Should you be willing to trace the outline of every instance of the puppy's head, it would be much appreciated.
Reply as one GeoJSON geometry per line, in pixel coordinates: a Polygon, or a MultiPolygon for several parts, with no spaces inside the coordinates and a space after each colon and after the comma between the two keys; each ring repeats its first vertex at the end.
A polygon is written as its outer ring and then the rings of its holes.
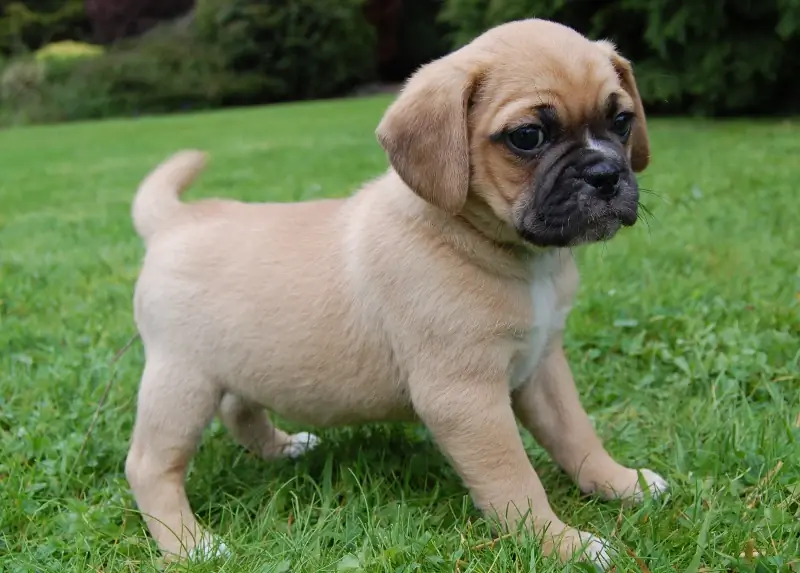
{"type": "Polygon", "coordinates": [[[610,41],[591,41],[570,28],[552,22],[532,19],[513,22],[493,28],[463,48],[420,68],[387,111],[376,132],[388,155],[391,165],[408,186],[422,198],[452,214],[458,214],[472,197],[486,205],[524,240],[536,246],[567,246],[611,238],[622,225],[633,225],[637,219],[638,187],[634,173],[644,170],[649,162],[649,145],[644,112],[630,63],[618,54],[610,41]]]}

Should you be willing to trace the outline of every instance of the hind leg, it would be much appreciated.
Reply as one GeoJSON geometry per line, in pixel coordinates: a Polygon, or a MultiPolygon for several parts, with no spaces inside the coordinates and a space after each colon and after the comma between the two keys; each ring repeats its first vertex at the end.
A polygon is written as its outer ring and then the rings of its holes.
{"type": "Polygon", "coordinates": [[[315,435],[304,432],[293,434],[288,434],[274,427],[269,420],[263,407],[234,394],[226,393],[223,397],[219,410],[220,417],[238,443],[267,460],[283,457],[296,458],[316,446],[319,440],[315,435]]]}
{"type": "Polygon", "coordinates": [[[185,476],[188,465],[195,452],[203,431],[212,418],[220,400],[220,393],[211,382],[191,370],[190,365],[148,357],[138,395],[137,412],[132,441],[126,461],[126,475],[136,501],[151,534],[168,558],[207,557],[213,552],[224,551],[224,546],[217,545],[210,533],[204,532],[196,520],[187,498],[185,488],[185,476]]]}

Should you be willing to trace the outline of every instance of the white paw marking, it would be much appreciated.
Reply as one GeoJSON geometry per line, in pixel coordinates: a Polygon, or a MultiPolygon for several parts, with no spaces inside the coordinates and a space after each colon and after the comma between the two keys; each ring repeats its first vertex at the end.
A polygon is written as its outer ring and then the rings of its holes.
{"type": "MultiPolygon", "coordinates": [[[[669,485],[667,481],[658,474],[648,469],[640,470],[643,479],[651,495],[654,499],[658,497],[669,489],[669,485]]],[[[638,502],[644,499],[644,493],[641,489],[640,485],[637,483],[636,489],[634,497],[638,502]]]]}
{"type": "Polygon", "coordinates": [[[284,447],[282,451],[285,456],[291,459],[295,459],[317,446],[320,440],[316,435],[306,432],[300,432],[290,436],[290,441],[284,447]]]}
{"type": "Polygon", "coordinates": [[[608,570],[613,565],[612,560],[614,553],[609,544],[606,540],[585,532],[580,532],[581,541],[584,546],[582,551],[588,560],[596,566],[600,567],[604,571],[608,570]]]}
{"type": "Polygon", "coordinates": [[[229,557],[230,551],[224,542],[212,535],[204,534],[192,550],[189,551],[189,559],[193,561],[206,561],[222,557],[229,557]]]}

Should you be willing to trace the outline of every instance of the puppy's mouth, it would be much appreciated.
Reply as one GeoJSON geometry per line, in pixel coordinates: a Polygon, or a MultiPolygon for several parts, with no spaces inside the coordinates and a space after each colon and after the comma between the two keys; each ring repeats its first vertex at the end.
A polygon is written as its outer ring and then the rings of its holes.
{"type": "Polygon", "coordinates": [[[575,152],[563,154],[554,161],[543,161],[537,170],[536,185],[529,197],[517,210],[516,224],[517,230],[523,238],[534,245],[544,247],[563,247],[608,240],[612,238],[622,226],[633,226],[637,220],[639,195],[636,179],[626,162],[598,154],[586,154],[584,149],[575,152]]]}

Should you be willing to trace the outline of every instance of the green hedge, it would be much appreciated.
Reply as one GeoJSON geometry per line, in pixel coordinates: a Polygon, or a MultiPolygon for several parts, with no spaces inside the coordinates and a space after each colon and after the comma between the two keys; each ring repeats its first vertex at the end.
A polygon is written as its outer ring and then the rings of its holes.
{"type": "Polygon", "coordinates": [[[800,111],[800,85],[795,80],[800,59],[800,1],[796,0],[635,0],[446,0],[441,19],[453,28],[453,48],[461,45],[491,26],[515,19],[535,16],[561,21],[594,38],[610,38],[633,61],[643,97],[651,110],[661,112],[688,112],[702,114],[731,114],[800,111]]]}
{"type": "Polygon", "coordinates": [[[14,2],[0,1],[0,54],[7,57],[17,53],[36,50],[47,43],[63,40],[82,40],[90,37],[90,25],[85,13],[84,0],[27,0],[14,2]]]}
{"type": "Polygon", "coordinates": [[[249,93],[238,93],[239,103],[319,98],[337,95],[374,76],[375,39],[373,30],[366,20],[363,7],[363,0],[210,0],[198,0],[193,26],[201,42],[219,47],[231,72],[252,77],[258,82],[249,93]]]}
{"type": "Polygon", "coordinates": [[[103,55],[60,62],[47,61],[42,74],[33,63],[15,62],[0,107],[1,120],[7,123],[42,122],[172,112],[183,110],[337,96],[374,76],[374,33],[365,19],[361,0],[199,0],[192,16],[155,29],[139,38],[110,47],[103,55]]]}

